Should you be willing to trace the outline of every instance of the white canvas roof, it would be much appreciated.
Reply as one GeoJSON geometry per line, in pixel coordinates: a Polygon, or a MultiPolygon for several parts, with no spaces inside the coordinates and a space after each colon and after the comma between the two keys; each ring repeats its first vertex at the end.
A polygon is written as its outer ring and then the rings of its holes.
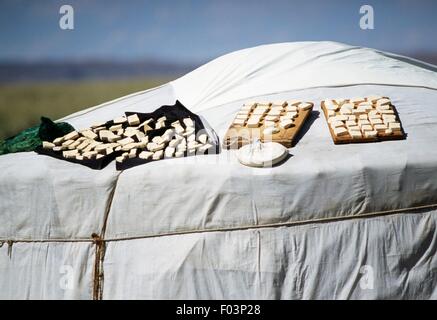
{"type": "Polygon", "coordinates": [[[78,129],[120,115],[126,111],[149,112],[164,104],[173,104],[177,98],[190,110],[202,116],[222,139],[234,115],[245,100],[263,100],[299,99],[315,102],[314,113],[295,147],[290,150],[291,158],[279,167],[266,169],[247,168],[239,164],[233,151],[223,150],[221,154],[160,161],[117,172],[114,163],[99,171],[33,153],[10,154],[0,157],[0,237],[5,243],[0,249],[0,298],[125,298],[262,299],[437,298],[436,258],[437,156],[437,67],[388,53],[331,42],[301,42],[269,45],[237,51],[221,57],[166,85],[118,99],[64,118],[78,129]],[[374,94],[390,96],[399,113],[407,135],[407,140],[351,145],[334,145],[320,107],[320,101],[326,98],[366,96],[374,94]],[[372,270],[373,289],[360,285],[367,270],[372,270]],[[71,286],[59,285],[65,280],[66,270],[72,271],[71,286]],[[92,234],[98,234],[104,241],[98,243],[92,241],[92,234]],[[103,280],[96,276],[96,272],[105,274],[103,280]]]}

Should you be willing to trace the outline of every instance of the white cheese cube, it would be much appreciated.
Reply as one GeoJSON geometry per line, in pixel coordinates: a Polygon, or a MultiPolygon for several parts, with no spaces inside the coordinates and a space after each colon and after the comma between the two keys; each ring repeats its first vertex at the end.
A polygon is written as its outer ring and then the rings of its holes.
{"type": "Polygon", "coordinates": [[[116,124],[121,124],[127,122],[127,120],[125,116],[120,116],[122,117],[118,117],[113,120],[113,123],[116,124]]]}
{"type": "Polygon", "coordinates": [[[89,130],[85,130],[81,131],[81,135],[89,139],[93,140],[97,138],[98,136],[97,134],[92,131],[88,129],[89,130]]]}
{"type": "Polygon", "coordinates": [[[146,160],[150,159],[153,155],[153,152],[147,151],[143,151],[139,154],[139,158],[146,160]]]}
{"type": "Polygon", "coordinates": [[[334,134],[337,136],[343,136],[348,134],[348,132],[346,128],[342,127],[337,127],[333,129],[334,134]]]}
{"type": "Polygon", "coordinates": [[[390,123],[389,124],[389,129],[396,130],[401,130],[401,126],[399,122],[392,122],[390,123]]]}
{"type": "Polygon", "coordinates": [[[377,131],[373,131],[373,130],[371,131],[366,131],[364,132],[364,136],[367,138],[372,138],[377,137],[377,131]]]}
{"type": "Polygon", "coordinates": [[[303,103],[302,103],[298,105],[298,107],[299,109],[304,111],[307,110],[308,110],[312,108],[312,104],[310,103],[305,103],[307,102],[303,103]]]}
{"type": "Polygon", "coordinates": [[[281,121],[279,125],[283,128],[285,129],[289,128],[294,125],[294,124],[293,120],[289,119],[291,120],[285,120],[281,121]]]}
{"type": "Polygon", "coordinates": [[[140,124],[140,120],[137,114],[133,114],[129,116],[128,115],[127,120],[130,126],[140,125],[138,124],[140,124]]]}
{"type": "Polygon", "coordinates": [[[64,140],[77,140],[75,139],[79,138],[79,133],[77,131],[73,131],[64,136],[64,140]]]}
{"type": "Polygon", "coordinates": [[[163,150],[159,150],[155,152],[154,153],[152,157],[153,160],[159,160],[163,158],[164,152],[163,150]]]}
{"type": "Polygon", "coordinates": [[[47,141],[43,141],[42,143],[42,147],[45,149],[50,149],[50,150],[54,148],[55,146],[55,144],[47,141]]]}
{"type": "Polygon", "coordinates": [[[233,124],[239,126],[243,126],[245,124],[245,120],[241,119],[234,119],[233,124]]]}

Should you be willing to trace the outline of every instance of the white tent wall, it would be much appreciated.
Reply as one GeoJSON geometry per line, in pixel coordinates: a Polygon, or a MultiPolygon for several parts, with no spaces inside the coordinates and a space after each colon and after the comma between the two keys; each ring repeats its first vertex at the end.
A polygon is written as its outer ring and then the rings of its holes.
{"type": "Polygon", "coordinates": [[[0,249],[0,299],[78,299],[89,300],[93,298],[95,250],[94,245],[90,242],[13,242],[11,246],[5,242],[0,249]]]}
{"type": "Polygon", "coordinates": [[[280,166],[269,169],[249,169],[238,164],[232,151],[223,150],[221,154],[159,161],[117,173],[114,163],[99,171],[33,153],[12,154],[0,157],[0,241],[5,241],[0,250],[0,298],[97,298],[95,284],[103,291],[103,298],[364,298],[437,298],[436,276],[437,261],[429,252],[437,252],[435,240],[437,193],[437,67],[374,50],[327,42],[308,42],[264,46],[235,52],[217,59],[179,79],[160,87],[131,95],[74,114],[63,119],[79,129],[120,115],[127,111],[149,112],[164,104],[173,104],[177,98],[188,108],[202,116],[221,138],[243,101],[258,99],[299,99],[315,102],[314,112],[287,161],[280,166]],[[326,98],[365,96],[372,94],[388,95],[392,98],[408,136],[406,140],[354,145],[334,146],[320,108],[320,101],[326,98]],[[59,267],[70,265],[79,270],[73,291],[67,293],[59,287],[59,267]],[[375,267],[375,290],[361,291],[358,284],[359,268],[366,263],[375,267]],[[107,249],[101,260],[95,256],[96,244],[91,241],[92,233],[104,238],[97,247],[107,249]],[[12,244],[12,250],[8,252],[6,241],[12,244]]]}
{"type": "Polygon", "coordinates": [[[437,257],[434,252],[437,245],[436,222],[436,210],[413,214],[408,213],[364,219],[286,227],[250,229],[246,230],[195,233],[124,241],[109,242],[104,263],[105,281],[103,291],[103,299],[388,299],[398,297],[406,299],[437,299],[437,257]]]}

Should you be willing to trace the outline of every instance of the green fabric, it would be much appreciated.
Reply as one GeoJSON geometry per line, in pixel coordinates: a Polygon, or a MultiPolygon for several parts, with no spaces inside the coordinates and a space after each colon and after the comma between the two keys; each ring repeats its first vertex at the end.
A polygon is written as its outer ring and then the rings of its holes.
{"type": "Polygon", "coordinates": [[[0,142],[0,155],[9,153],[33,151],[39,146],[42,145],[42,141],[53,141],[55,138],[63,136],[68,133],[74,131],[74,128],[69,124],[65,122],[59,123],[55,123],[51,120],[49,118],[41,117],[41,124],[27,129],[12,137],[0,142]]]}

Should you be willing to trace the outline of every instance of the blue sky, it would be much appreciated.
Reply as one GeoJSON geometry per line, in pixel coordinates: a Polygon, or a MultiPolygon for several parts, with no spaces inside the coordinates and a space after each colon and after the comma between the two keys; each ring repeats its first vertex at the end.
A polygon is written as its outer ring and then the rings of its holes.
{"type": "Polygon", "coordinates": [[[216,1],[201,0],[185,1],[175,1],[130,0],[126,1],[94,0],[0,0],[0,60],[26,60],[55,59],[59,60],[106,59],[128,60],[152,58],[183,62],[193,62],[204,61],[238,49],[268,43],[313,40],[332,40],[406,54],[422,51],[437,51],[437,0],[385,0],[373,1],[343,0],[231,1],[226,0],[216,1]],[[75,11],[75,31],[66,31],[59,29],[59,9],[62,4],[71,4],[75,11]],[[364,31],[359,28],[360,5],[371,4],[375,11],[375,29],[364,31]]]}

